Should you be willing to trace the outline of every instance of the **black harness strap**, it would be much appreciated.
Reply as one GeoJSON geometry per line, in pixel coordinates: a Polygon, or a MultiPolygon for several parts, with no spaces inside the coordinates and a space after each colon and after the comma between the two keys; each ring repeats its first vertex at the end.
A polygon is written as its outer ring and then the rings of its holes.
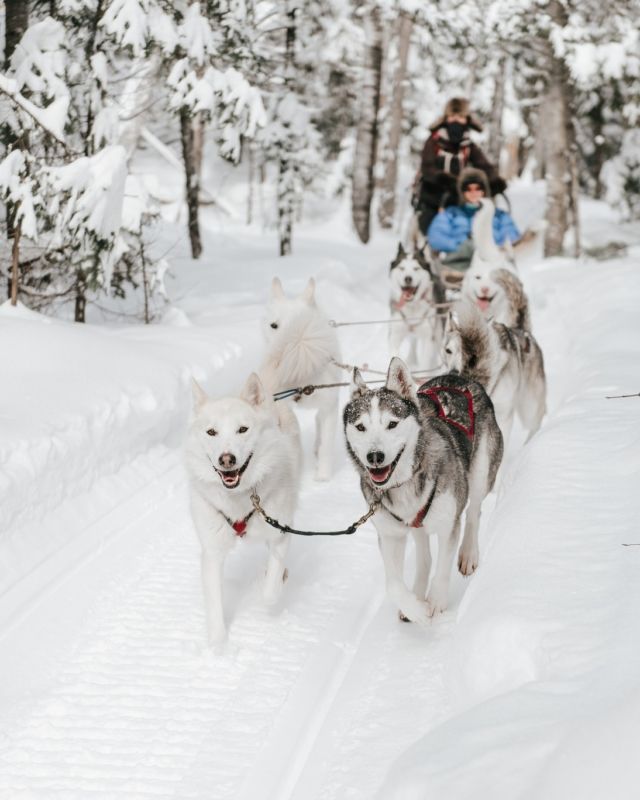
{"type": "Polygon", "coordinates": [[[408,523],[403,519],[388,508],[385,504],[380,501],[381,507],[395,519],[408,527],[419,528],[423,526],[423,522],[428,514],[434,499],[437,487],[437,480],[436,480],[425,505],[419,510],[412,522],[408,523]]]}

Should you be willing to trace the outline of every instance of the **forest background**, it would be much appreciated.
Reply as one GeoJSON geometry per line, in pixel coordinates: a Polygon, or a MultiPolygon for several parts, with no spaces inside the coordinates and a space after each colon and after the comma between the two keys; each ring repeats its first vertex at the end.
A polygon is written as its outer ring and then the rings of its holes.
{"type": "Polygon", "coordinates": [[[479,141],[506,179],[522,176],[546,180],[544,255],[580,254],[581,244],[577,194],[606,199],[628,220],[640,216],[640,52],[639,0],[432,0],[212,0],[192,3],[155,0],[6,0],[4,70],[0,76],[1,132],[0,190],[5,208],[0,264],[2,292],[15,303],[84,322],[88,303],[134,294],[138,318],[148,322],[162,314],[166,260],[154,245],[164,196],[162,176],[139,175],[134,156],[147,151],[184,171],[183,213],[193,257],[215,262],[215,254],[203,253],[198,213],[202,204],[214,205],[222,217],[238,213],[225,196],[231,184],[207,169],[208,159],[228,161],[242,176],[246,222],[277,229],[280,255],[293,252],[296,225],[320,200],[349,203],[355,236],[367,243],[375,226],[394,228],[405,237],[412,183],[428,128],[451,95],[467,95],[486,128],[479,141]]]}

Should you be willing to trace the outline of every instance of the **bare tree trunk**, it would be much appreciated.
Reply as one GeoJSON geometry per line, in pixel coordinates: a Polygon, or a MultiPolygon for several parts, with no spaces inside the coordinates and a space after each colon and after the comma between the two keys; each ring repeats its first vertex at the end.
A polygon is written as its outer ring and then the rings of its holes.
{"type": "Polygon", "coordinates": [[[293,173],[289,158],[284,154],[279,163],[278,186],[278,219],[279,241],[279,252],[280,256],[290,255],[292,251],[292,233],[294,214],[294,205],[293,198],[295,190],[293,184],[293,173]]]}
{"type": "Polygon", "coordinates": [[[500,58],[497,67],[494,88],[493,100],[488,133],[489,136],[488,151],[489,158],[499,169],[500,165],[500,156],[503,142],[502,127],[502,119],[504,110],[505,96],[505,85],[507,61],[506,55],[503,54],[500,58]]]}
{"type": "MultiPolygon", "coordinates": [[[[12,54],[29,25],[29,3],[25,0],[5,0],[5,36],[4,59],[4,72],[9,71],[12,54]]],[[[16,206],[11,203],[6,203],[7,238],[14,237],[14,255],[16,246],[15,236],[19,238],[20,232],[15,227],[16,206]]],[[[1,124],[1,138],[7,152],[14,146],[17,140],[8,124],[1,124]]],[[[12,304],[15,305],[13,290],[17,291],[18,275],[15,262],[12,269],[17,272],[7,282],[7,297],[11,299],[12,304]]]]}
{"type": "Polygon", "coordinates": [[[194,150],[194,135],[191,114],[187,108],[183,107],[180,112],[181,139],[185,172],[187,208],[188,214],[188,227],[192,256],[195,260],[201,255],[202,249],[198,218],[199,208],[199,183],[194,150]]]}
{"type": "Polygon", "coordinates": [[[4,72],[9,69],[11,57],[18,43],[29,25],[29,2],[26,0],[5,0],[5,38],[4,61],[4,72]]]}
{"type": "Polygon", "coordinates": [[[579,258],[581,254],[581,231],[579,211],[579,184],[575,143],[572,143],[571,149],[569,153],[569,164],[571,180],[569,199],[569,205],[574,235],[574,257],[579,258]]]}
{"type": "Polygon", "coordinates": [[[247,214],[246,221],[247,225],[251,225],[253,218],[254,194],[254,179],[255,164],[254,147],[252,142],[249,142],[246,152],[247,152],[248,166],[248,182],[247,205],[247,214]]]}
{"type": "Polygon", "coordinates": [[[382,65],[382,29],[379,9],[375,6],[366,14],[364,19],[366,46],[363,70],[363,79],[360,114],[357,129],[352,188],[352,218],[359,237],[363,243],[368,243],[370,236],[370,215],[374,189],[374,170],[376,158],[382,65]]]}
{"type": "Polygon", "coordinates": [[[392,228],[395,212],[399,148],[402,134],[404,92],[405,88],[410,40],[413,27],[413,19],[403,14],[400,19],[398,35],[398,61],[392,89],[392,97],[390,109],[389,132],[385,157],[385,168],[378,211],[378,218],[382,228],[392,228]]]}
{"type": "Polygon", "coordinates": [[[198,177],[198,186],[202,186],[202,169],[204,145],[205,121],[204,116],[202,112],[198,112],[192,119],[193,137],[193,142],[195,169],[198,177]]]}
{"type": "Polygon", "coordinates": [[[74,318],[76,322],[83,323],[85,322],[86,303],[86,281],[84,275],[80,270],[76,275],[75,300],[75,311],[74,318]]]}
{"type": "MultiPolygon", "coordinates": [[[[282,152],[279,162],[277,190],[279,245],[279,252],[281,256],[290,255],[292,251],[292,235],[294,216],[295,177],[293,164],[288,151],[288,144],[285,140],[282,147],[282,152]]],[[[296,37],[296,8],[290,8],[287,12],[287,23],[285,37],[285,91],[290,90],[293,75],[296,37]]],[[[283,124],[286,131],[289,127],[289,123],[283,124]]]]}
{"type": "Polygon", "coordinates": [[[19,275],[19,247],[21,232],[21,226],[19,222],[15,227],[13,231],[12,260],[12,270],[10,288],[10,296],[11,306],[17,306],[19,275]]]}
{"type": "Polygon", "coordinates": [[[544,99],[545,106],[546,175],[547,198],[545,216],[547,224],[544,247],[545,256],[561,255],[565,235],[568,225],[567,211],[571,180],[567,153],[570,146],[568,137],[567,111],[560,70],[556,70],[550,78],[551,82],[544,99]]]}

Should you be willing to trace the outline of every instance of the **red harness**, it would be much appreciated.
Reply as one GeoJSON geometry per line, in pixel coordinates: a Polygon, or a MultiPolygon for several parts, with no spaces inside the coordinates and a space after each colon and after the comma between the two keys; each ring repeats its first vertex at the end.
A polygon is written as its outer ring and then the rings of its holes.
{"type": "Polygon", "coordinates": [[[223,514],[225,519],[229,525],[234,531],[237,537],[242,538],[246,534],[247,526],[248,521],[254,513],[256,509],[253,509],[247,516],[239,520],[233,521],[225,515],[223,514]]]}
{"type": "Polygon", "coordinates": [[[418,394],[426,396],[433,401],[438,410],[438,417],[460,430],[471,440],[474,438],[475,420],[473,398],[469,389],[460,389],[456,387],[440,386],[432,387],[418,390],[418,394]],[[448,416],[439,395],[443,391],[454,393],[464,396],[467,401],[467,410],[469,418],[469,423],[468,427],[448,416]]]}

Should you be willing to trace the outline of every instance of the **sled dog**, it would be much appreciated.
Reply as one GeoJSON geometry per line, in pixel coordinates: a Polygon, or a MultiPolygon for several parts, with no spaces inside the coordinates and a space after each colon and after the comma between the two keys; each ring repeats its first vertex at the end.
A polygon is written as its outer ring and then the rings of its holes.
{"type": "Polygon", "coordinates": [[[354,370],[351,399],[344,409],[343,418],[347,449],[359,475],[363,495],[370,504],[379,499],[381,506],[373,517],[385,569],[387,593],[399,609],[401,617],[421,623],[446,609],[451,568],[459,536],[461,515],[467,506],[464,535],[458,557],[458,568],[463,575],[472,575],[478,564],[478,530],[482,500],[492,488],[503,453],[502,435],[496,423],[491,401],[480,384],[458,375],[444,374],[416,387],[402,359],[392,358],[385,386],[374,390],[368,389],[358,371],[354,370]],[[405,546],[409,531],[414,537],[417,563],[413,591],[409,590],[403,576],[405,546]],[[438,553],[436,569],[427,594],[431,562],[428,534],[438,535],[438,553]]]}
{"type": "Polygon", "coordinates": [[[515,412],[528,434],[527,440],[538,430],[546,410],[546,382],[542,352],[531,332],[508,327],[502,323],[486,320],[477,306],[461,301],[456,305],[447,319],[444,338],[443,361],[449,370],[468,377],[481,384],[485,389],[493,402],[496,418],[504,439],[505,449],[509,438],[515,412]]]}
{"type": "MultiPolygon", "coordinates": [[[[318,308],[315,301],[315,283],[312,277],[302,294],[294,298],[286,298],[280,280],[276,277],[272,281],[270,299],[267,307],[264,328],[267,350],[265,362],[258,372],[266,388],[272,392],[314,384],[338,383],[343,375],[336,363],[341,357],[335,329],[330,326],[327,318],[318,308]]],[[[338,389],[324,389],[298,399],[298,406],[317,410],[315,446],[316,465],[315,474],[316,480],[325,481],[332,477],[332,458],[338,418],[338,389]]]]}
{"type": "Polygon", "coordinates": [[[531,330],[528,300],[521,282],[504,252],[498,248],[493,239],[492,225],[495,208],[491,201],[482,199],[482,207],[476,214],[473,221],[474,252],[470,266],[463,279],[461,289],[461,297],[477,305],[485,317],[489,317],[510,327],[525,330],[531,330]]]}
{"type": "Polygon", "coordinates": [[[422,252],[416,249],[412,256],[399,244],[397,253],[390,266],[390,303],[391,317],[394,321],[389,327],[389,348],[391,356],[399,354],[399,348],[407,338],[410,342],[409,365],[417,369],[430,369],[438,364],[443,330],[443,317],[439,315],[436,304],[445,302],[445,289],[440,279],[422,252]]]}
{"type": "Polygon", "coordinates": [[[201,567],[209,644],[219,644],[226,638],[223,602],[223,569],[226,556],[242,538],[266,542],[269,554],[263,588],[263,600],[270,605],[278,600],[286,574],[284,565],[290,537],[269,526],[254,509],[250,497],[254,489],[272,515],[291,526],[297,499],[301,455],[298,425],[295,417],[285,403],[275,404],[256,374],[251,374],[240,396],[211,399],[194,380],[193,397],[194,412],[188,435],[185,453],[190,492],[192,518],[202,546],[201,567]]]}

